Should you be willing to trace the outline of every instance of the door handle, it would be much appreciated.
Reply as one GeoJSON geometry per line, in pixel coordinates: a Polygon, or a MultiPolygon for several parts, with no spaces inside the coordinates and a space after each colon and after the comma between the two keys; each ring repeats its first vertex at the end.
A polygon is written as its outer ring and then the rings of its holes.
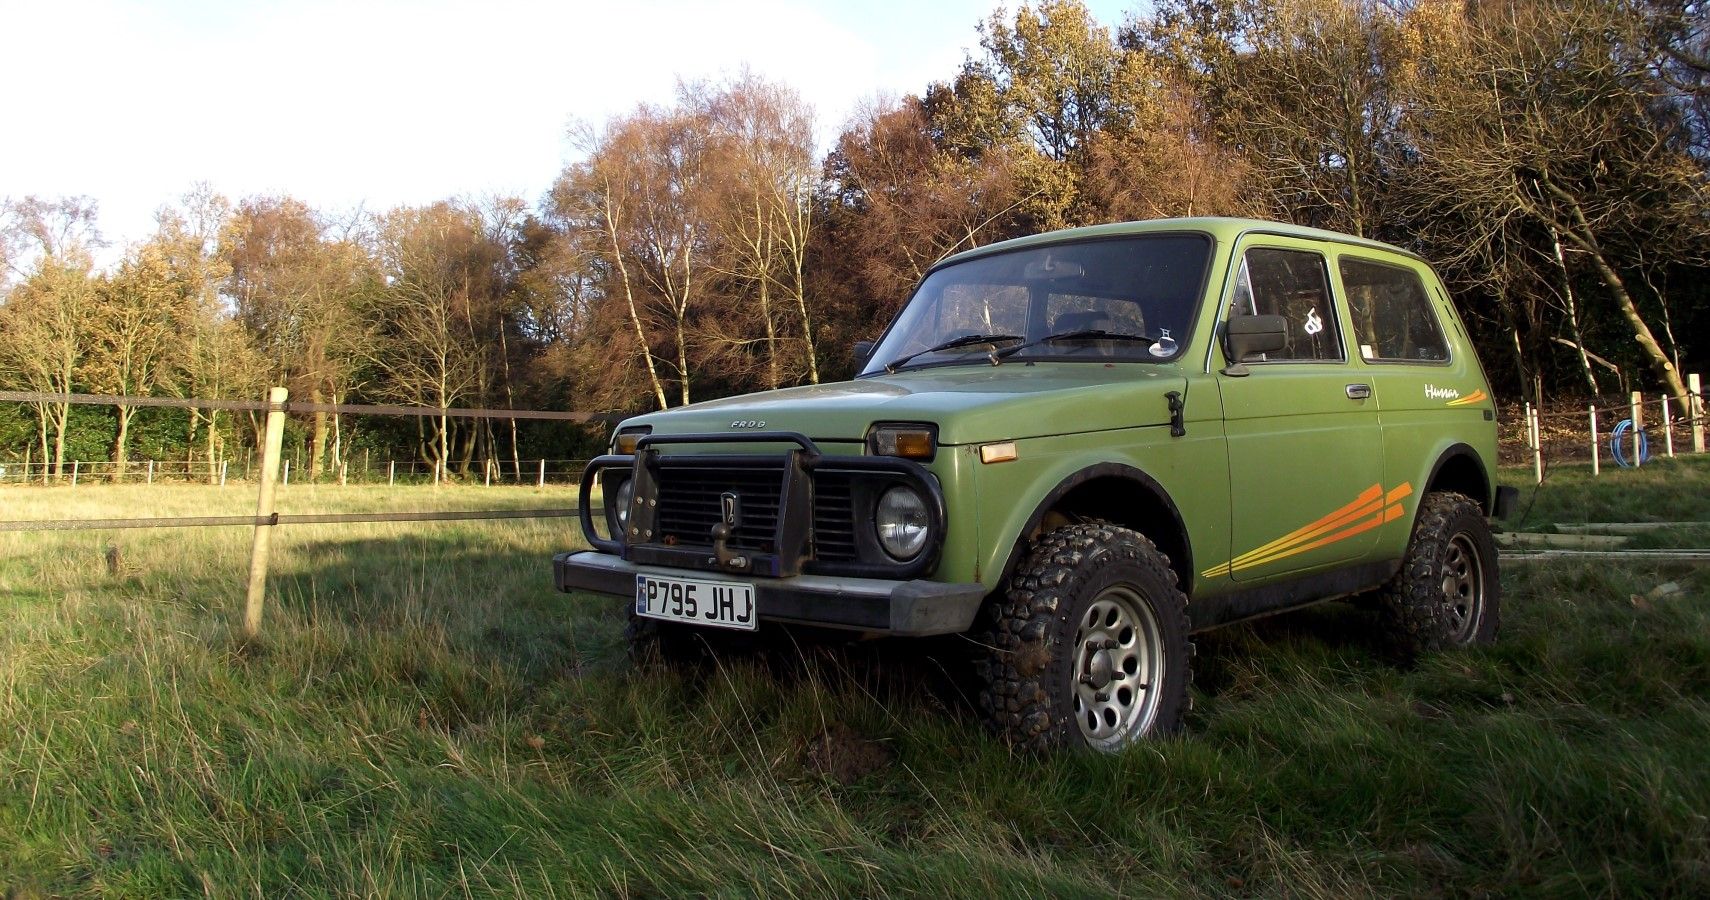
{"type": "Polygon", "coordinates": [[[1369,384],[1347,384],[1345,390],[1346,396],[1350,399],[1361,400],[1369,398],[1372,392],[1369,384]]]}

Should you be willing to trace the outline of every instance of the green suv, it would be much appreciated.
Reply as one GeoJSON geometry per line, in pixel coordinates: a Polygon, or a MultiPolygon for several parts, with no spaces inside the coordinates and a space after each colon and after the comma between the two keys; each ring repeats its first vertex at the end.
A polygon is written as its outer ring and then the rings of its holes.
{"type": "Polygon", "coordinates": [[[669,660],[754,630],[804,624],[888,636],[967,635],[977,649],[983,711],[994,730],[1018,745],[1113,748],[1177,728],[1188,703],[1193,632],[1353,593],[1375,597],[1386,629],[1407,652],[1488,642],[1499,624],[1497,557],[1487,520],[1513,501],[1495,482],[1496,430],[1489,385],[1445,290],[1425,261],[1397,247],[1335,233],[1261,221],[1205,217],[1087,227],[1016,239],[956,255],[935,265],[879,341],[855,347],[862,371],[854,380],[705,402],[627,420],[584,474],[580,525],[592,550],[555,556],[557,587],[620,596],[630,605],[632,652],[669,660]]]}

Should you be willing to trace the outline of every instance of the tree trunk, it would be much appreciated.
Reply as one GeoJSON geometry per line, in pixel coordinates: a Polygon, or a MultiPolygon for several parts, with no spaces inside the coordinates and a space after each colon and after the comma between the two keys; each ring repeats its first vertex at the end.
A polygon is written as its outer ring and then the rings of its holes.
{"type": "Polygon", "coordinates": [[[1601,393],[1586,350],[1577,314],[1577,308],[1570,276],[1565,263],[1565,258],[1558,233],[1553,228],[1551,232],[1554,259],[1563,282],[1563,296],[1566,307],[1567,317],[1583,373],[1587,380],[1592,396],[1597,396],[1601,393]]]}
{"type": "Polygon", "coordinates": [[[41,450],[41,460],[43,467],[42,480],[44,485],[48,483],[48,466],[49,452],[48,429],[49,415],[47,406],[39,403],[35,405],[37,409],[39,446],[41,450]]]}
{"type": "Polygon", "coordinates": [[[1576,198],[1546,177],[1539,179],[1540,185],[1554,198],[1565,206],[1571,218],[1571,227],[1562,228],[1561,233],[1586,253],[1632,331],[1634,338],[1654,372],[1660,377],[1675,400],[1683,405],[1688,402],[1688,391],[1675,366],[1656,339],[1640,313],[1622,278],[1603,253],[1592,228],[1576,198]]]}
{"type": "Polygon", "coordinates": [[[64,466],[66,429],[69,411],[69,403],[56,403],[54,417],[55,436],[54,441],[54,472],[55,480],[63,480],[65,475],[64,466]]]}
{"type": "Polygon", "coordinates": [[[212,485],[217,483],[218,479],[217,474],[218,466],[216,459],[217,436],[216,438],[218,410],[209,409],[207,427],[205,431],[208,468],[208,483],[212,485]]]}
{"type": "Polygon", "coordinates": [[[122,480],[126,472],[128,452],[128,427],[135,410],[134,406],[116,405],[117,428],[112,451],[112,458],[114,468],[109,480],[116,484],[122,480]]]}
{"type": "Polygon", "coordinates": [[[634,298],[630,278],[619,240],[613,206],[608,194],[605,205],[605,225],[612,247],[614,260],[618,268],[631,322],[641,351],[654,395],[660,409],[668,409],[668,403],[663,385],[657,373],[650,347],[634,298]]]}
{"type": "MultiPolygon", "coordinates": [[[[312,482],[316,480],[323,466],[327,443],[328,421],[326,413],[317,411],[313,415],[310,464],[308,468],[308,480],[312,482]]],[[[320,404],[324,402],[323,386],[317,377],[311,384],[310,401],[314,404],[320,404]]]]}

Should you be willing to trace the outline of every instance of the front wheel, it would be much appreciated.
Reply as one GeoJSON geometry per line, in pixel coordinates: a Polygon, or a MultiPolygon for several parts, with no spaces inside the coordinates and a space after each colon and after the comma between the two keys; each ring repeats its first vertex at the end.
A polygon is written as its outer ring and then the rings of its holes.
{"type": "Polygon", "coordinates": [[[1111,753],[1144,737],[1175,732],[1187,705],[1190,650],[1185,598],[1166,557],[1145,537],[1129,529],[1097,523],[1062,527],[1039,538],[993,611],[984,645],[982,706],[991,727],[1012,744],[1031,748],[1086,747],[1111,753]]]}
{"type": "Polygon", "coordinates": [[[1475,501],[1457,492],[1430,492],[1422,500],[1402,566],[1382,594],[1381,614],[1390,639],[1403,654],[1409,655],[1449,648],[1491,643],[1495,638],[1500,620],[1500,586],[1495,542],[1482,509],[1475,501]]]}

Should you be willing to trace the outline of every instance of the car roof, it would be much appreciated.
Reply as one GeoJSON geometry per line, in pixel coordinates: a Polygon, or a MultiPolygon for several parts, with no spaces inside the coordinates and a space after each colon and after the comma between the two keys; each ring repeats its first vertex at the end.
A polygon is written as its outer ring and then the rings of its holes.
{"type": "Polygon", "coordinates": [[[1396,254],[1424,262],[1416,253],[1382,242],[1327,230],[1274,221],[1229,217],[1187,217],[1114,223],[1057,230],[1003,241],[959,253],[940,260],[933,268],[986,255],[1034,246],[1089,239],[1166,232],[1195,232],[1210,235],[1214,240],[1233,242],[1244,234],[1257,233],[1336,243],[1396,254]]]}

